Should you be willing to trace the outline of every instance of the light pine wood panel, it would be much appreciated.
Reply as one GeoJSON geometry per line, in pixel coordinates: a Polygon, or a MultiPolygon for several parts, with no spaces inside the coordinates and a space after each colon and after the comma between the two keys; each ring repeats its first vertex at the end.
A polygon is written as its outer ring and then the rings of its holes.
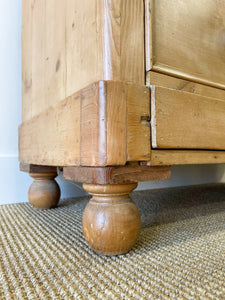
{"type": "MultiPolygon", "coordinates": [[[[53,105],[57,102],[66,98],[66,92],[65,88],[66,82],[66,37],[65,31],[66,13],[66,2],[59,0],[46,0],[46,11],[45,40],[46,38],[45,47],[45,72],[45,79],[46,83],[45,96],[45,107],[53,105]]],[[[41,72],[39,75],[41,76],[41,72]]],[[[34,97],[34,101],[36,100],[34,97]]]]}
{"type": "Polygon", "coordinates": [[[93,1],[86,0],[82,1],[82,6],[80,0],[66,0],[66,46],[67,68],[66,92],[67,96],[88,85],[97,80],[104,79],[103,66],[104,60],[104,37],[102,32],[103,28],[103,18],[102,11],[103,13],[102,1],[93,0],[93,1]]]}
{"type": "Polygon", "coordinates": [[[24,2],[23,0],[22,17],[22,96],[23,94],[22,101],[22,119],[25,120],[27,116],[31,116],[32,114],[32,54],[31,50],[32,40],[32,19],[33,17],[32,2],[24,2]]]}
{"type": "Polygon", "coordinates": [[[21,163],[30,164],[57,166],[66,165],[80,165],[80,104],[81,100],[79,91],[78,93],[58,103],[53,107],[49,107],[48,109],[19,126],[19,159],[21,163]]]}
{"type": "MultiPolygon", "coordinates": [[[[120,32],[121,45],[120,54],[120,75],[118,79],[119,80],[136,83],[141,85],[145,84],[145,46],[144,34],[145,30],[144,25],[144,2],[137,0],[120,0],[121,9],[120,32]]],[[[115,44],[119,41],[115,41],[114,40],[115,44]]]]}
{"type": "Polygon", "coordinates": [[[151,153],[151,160],[148,165],[156,166],[161,165],[171,165],[192,164],[210,164],[225,163],[225,151],[211,151],[191,150],[152,150],[151,153]]]}
{"type": "Polygon", "coordinates": [[[144,86],[140,86],[131,84],[126,84],[122,82],[102,81],[92,84],[50,107],[43,112],[27,121],[23,122],[19,129],[19,159],[21,163],[49,166],[92,166],[125,165],[128,159],[126,154],[129,153],[129,160],[133,159],[148,161],[150,148],[150,139],[146,140],[146,125],[141,122],[138,126],[138,130],[132,125],[132,121],[137,119],[141,121],[142,115],[146,116],[149,111],[140,110],[136,111],[130,109],[130,105],[137,107],[140,97],[142,97],[144,92],[148,93],[149,89],[144,86]],[[134,152],[128,142],[127,135],[140,142],[141,147],[138,144],[134,152]],[[127,120],[130,119],[129,126],[127,120]]]}
{"type": "Polygon", "coordinates": [[[225,101],[193,94],[186,92],[154,86],[152,88],[151,102],[152,116],[152,148],[171,148],[175,149],[179,148],[188,149],[208,149],[225,150],[225,117],[225,101]]]}
{"type": "Polygon", "coordinates": [[[32,54],[32,61],[31,65],[32,73],[31,94],[32,92],[31,98],[27,104],[27,105],[31,107],[30,111],[32,116],[39,114],[42,110],[46,108],[45,97],[45,93],[47,85],[46,78],[45,68],[46,64],[46,55],[45,57],[46,43],[45,33],[46,29],[46,0],[41,0],[37,1],[33,1],[31,6],[32,14],[32,23],[26,26],[32,26],[32,36],[30,48],[29,50],[32,54]]]}
{"type": "Polygon", "coordinates": [[[23,121],[27,120],[36,115],[58,101],[62,100],[88,85],[99,80],[118,80],[128,82],[133,82],[144,85],[145,81],[144,52],[144,9],[142,1],[130,0],[114,0],[110,1],[100,0],[85,0],[81,2],[77,0],[39,0],[33,1],[23,0],[23,30],[22,34],[23,76],[23,121]]]}
{"type": "Polygon", "coordinates": [[[217,0],[203,0],[199,1],[191,0],[190,1],[182,0],[178,1],[174,0],[170,1],[166,0],[146,0],[146,61],[147,72],[151,69],[158,72],[193,81],[225,89],[225,53],[224,49],[225,43],[224,35],[225,29],[225,1],[217,0]]]}
{"type": "Polygon", "coordinates": [[[104,82],[97,82],[92,84],[86,88],[80,91],[81,95],[81,146],[81,165],[90,166],[107,165],[107,137],[106,133],[107,123],[107,117],[106,96],[107,98],[106,83],[104,82]]]}
{"type": "Polygon", "coordinates": [[[81,91],[82,106],[81,111],[81,133],[82,131],[81,140],[81,164],[87,166],[125,165],[126,161],[126,136],[127,132],[126,123],[126,84],[119,82],[111,82],[113,81],[106,82],[100,81],[81,91]]]}
{"type": "Polygon", "coordinates": [[[67,43],[67,96],[79,89],[97,80],[118,80],[131,82],[135,82],[141,84],[145,84],[144,47],[144,22],[143,18],[144,12],[143,2],[134,0],[116,0],[110,1],[96,0],[92,1],[88,0],[84,0],[81,8],[79,0],[67,0],[67,20],[66,31],[67,35],[66,39],[67,43]]]}
{"type": "Polygon", "coordinates": [[[85,166],[112,165],[123,165],[128,161],[142,160],[147,162],[150,158],[150,128],[146,126],[145,121],[141,122],[142,117],[149,116],[149,89],[143,86],[118,82],[108,81],[104,82],[100,81],[81,92],[82,104],[82,130],[81,145],[82,153],[81,164],[85,166]],[[93,98],[93,86],[96,94],[93,98]],[[133,143],[135,140],[135,147],[133,143]]]}
{"type": "Polygon", "coordinates": [[[136,182],[143,181],[155,180],[170,179],[171,177],[171,167],[167,166],[152,167],[150,166],[142,166],[138,165],[128,165],[120,167],[106,167],[102,168],[84,167],[63,167],[63,175],[66,180],[82,182],[96,184],[123,184],[136,182]]]}
{"type": "Polygon", "coordinates": [[[155,72],[151,71],[149,71],[148,73],[147,71],[146,81],[146,85],[148,86],[152,85],[165,87],[195,94],[212,98],[216,98],[218,99],[225,100],[225,90],[220,89],[208,86],[191,81],[181,79],[155,72]]]}
{"type": "Polygon", "coordinates": [[[127,85],[127,161],[145,161],[150,159],[150,106],[150,89],[143,89],[143,87],[135,85],[127,85]]]}
{"type": "Polygon", "coordinates": [[[65,99],[66,64],[65,39],[65,2],[58,0],[41,0],[35,1],[23,0],[22,36],[22,69],[23,77],[22,81],[23,93],[23,120],[27,120],[36,115],[58,101],[65,99]]]}
{"type": "Polygon", "coordinates": [[[126,154],[127,143],[126,139],[127,135],[127,101],[126,103],[127,97],[127,85],[119,81],[116,85],[113,81],[107,83],[107,98],[106,102],[107,108],[107,125],[106,129],[107,137],[107,165],[114,165],[112,164],[121,165],[125,165],[127,158],[127,152],[126,154]]]}

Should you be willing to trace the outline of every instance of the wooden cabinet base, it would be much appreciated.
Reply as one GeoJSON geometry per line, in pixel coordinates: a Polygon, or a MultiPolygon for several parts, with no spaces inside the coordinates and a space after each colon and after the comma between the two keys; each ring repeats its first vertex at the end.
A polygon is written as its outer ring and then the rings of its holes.
{"type": "Polygon", "coordinates": [[[60,191],[54,179],[57,166],[62,169],[65,179],[85,183],[84,188],[93,196],[84,213],[83,222],[84,235],[91,247],[97,252],[110,255],[124,253],[128,251],[136,241],[140,228],[140,216],[137,208],[128,195],[136,186],[138,181],[169,179],[171,174],[170,166],[188,164],[225,163],[225,61],[224,40],[225,24],[224,20],[225,8],[225,0],[184,1],[148,0],[143,1],[117,0],[91,0],[81,1],[65,1],[23,0],[22,37],[23,104],[22,109],[22,123],[19,127],[19,158],[21,169],[30,173],[35,180],[29,191],[29,200],[35,207],[50,208],[58,203],[60,191]]]}
{"type": "Polygon", "coordinates": [[[57,183],[54,179],[57,175],[58,174],[54,172],[52,173],[30,173],[30,176],[35,179],[34,180],[30,187],[28,194],[28,196],[30,204],[37,208],[44,209],[48,209],[57,206],[58,203],[60,198],[60,189],[57,183]]]}
{"type": "Polygon", "coordinates": [[[83,216],[83,231],[85,238],[93,250],[101,254],[108,255],[116,255],[125,253],[129,251],[135,243],[139,235],[141,224],[141,218],[137,207],[134,202],[130,199],[129,194],[132,190],[136,188],[138,184],[120,184],[104,185],[84,184],[83,186],[85,190],[93,196],[92,198],[86,207],[83,216]]]}

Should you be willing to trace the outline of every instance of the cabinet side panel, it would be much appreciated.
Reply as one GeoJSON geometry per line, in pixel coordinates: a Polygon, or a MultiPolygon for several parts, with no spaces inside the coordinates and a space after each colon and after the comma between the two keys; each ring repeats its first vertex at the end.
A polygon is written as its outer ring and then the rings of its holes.
{"type": "Polygon", "coordinates": [[[50,107],[45,111],[20,125],[19,130],[19,159],[21,163],[43,165],[57,166],[72,165],[80,165],[80,94],[79,92],[58,103],[54,107],[50,107]]]}
{"type": "Polygon", "coordinates": [[[41,110],[45,109],[50,106],[61,100],[66,98],[66,36],[65,27],[66,17],[65,12],[66,8],[65,6],[66,2],[59,0],[46,0],[46,25],[45,34],[46,38],[45,47],[45,83],[46,81],[45,100],[44,107],[41,108],[41,110]]]}
{"type": "Polygon", "coordinates": [[[66,34],[67,70],[67,96],[79,89],[95,81],[102,80],[127,81],[141,84],[145,84],[144,49],[144,22],[143,18],[144,14],[143,1],[129,0],[110,0],[112,1],[96,0],[92,1],[88,0],[84,0],[81,8],[79,0],[67,0],[66,34]]]}
{"type": "Polygon", "coordinates": [[[22,9],[22,95],[23,93],[22,102],[22,120],[24,121],[29,118],[32,114],[32,51],[31,53],[32,47],[32,22],[33,14],[32,5],[31,1],[23,0],[22,9]]]}
{"type": "Polygon", "coordinates": [[[23,121],[24,121],[30,118],[34,115],[40,112],[45,106],[45,91],[46,87],[45,74],[45,51],[46,9],[46,0],[33,1],[23,0],[22,27],[22,80],[23,102],[23,121]]]}
{"type": "Polygon", "coordinates": [[[22,80],[23,94],[23,122],[38,114],[57,102],[65,98],[66,67],[65,52],[65,2],[60,0],[43,0],[33,1],[23,0],[22,35],[22,72],[23,76],[22,80]]]}
{"type": "Polygon", "coordinates": [[[22,38],[23,44],[22,48],[23,64],[23,121],[28,120],[46,109],[51,105],[68,97],[92,83],[101,80],[107,80],[133,82],[141,84],[145,84],[144,49],[144,14],[143,1],[129,0],[85,0],[81,1],[77,0],[38,0],[34,1],[23,0],[23,29],[22,38]]]}
{"type": "Polygon", "coordinates": [[[103,27],[103,9],[102,0],[82,0],[82,4],[80,0],[66,0],[66,47],[67,69],[66,95],[68,96],[80,89],[94,82],[104,78],[103,67],[103,33],[102,35],[103,27]]]}
{"type": "Polygon", "coordinates": [[[26,116],[26,120],[33,116],[39,113],[46,108],[45,96],[47,84],[46,83],[46,76],[45,72],[46,62],[45,63],[46,55],[45,57],[46,51],[46,46],[45,42],[46,42],[45,36],[46,28],[46,0],[41,0],[37,1],[33,1],[32,9],[32,42],[31,46],[32,60],[31,66],[32,72],[32,95],[30,100],[31,102],[31,115],[26,116]]]}

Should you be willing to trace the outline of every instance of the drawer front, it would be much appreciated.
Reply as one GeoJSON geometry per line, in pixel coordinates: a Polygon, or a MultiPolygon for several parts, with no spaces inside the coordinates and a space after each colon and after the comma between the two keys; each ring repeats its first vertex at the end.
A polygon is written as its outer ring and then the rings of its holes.
{"type": "Polygon", "coordinates": [[[225,0],[166,0],[146,0],[146,39],[147,71],[151,70],[181,78],[225,89],[225,0]]]}
{"type": "Polygon", "coordinates": [[[151,132],[152,148],[165,149],[206,149],[225,150],[225,100],[221,100],[214,98],[207,97],[187,92],[166,88],[155,86],[151,86],[151,132]]]}

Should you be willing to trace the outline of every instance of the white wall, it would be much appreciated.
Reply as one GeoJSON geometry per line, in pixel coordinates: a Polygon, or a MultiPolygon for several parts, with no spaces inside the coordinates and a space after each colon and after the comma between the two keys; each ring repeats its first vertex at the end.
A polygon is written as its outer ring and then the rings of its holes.
{"type": "MultiPolygon", "coordinates": [[[[21,121],[21,45],[20,41],[21,37],[21,12],[22,0],[0,0],[0,110],[0,176],[0,204],[20,202],[27,202],[27,191],[32,181],[27,174],[19,171],[18,154],[18,132],[17,128],[21,121]]],[[[139,183],[139,189],[146,189],[198,184],[216,182],[224,182],[225,178],[224,173],[225,169],[223,165],[203,165],[199,166],[176,166],[172,168],[172,180],[139,183]]],[[[81,196],[83,192],[80,184],[64,182],[61,173],[58,180],[62,190],[62,197],[81,196]]]]}

